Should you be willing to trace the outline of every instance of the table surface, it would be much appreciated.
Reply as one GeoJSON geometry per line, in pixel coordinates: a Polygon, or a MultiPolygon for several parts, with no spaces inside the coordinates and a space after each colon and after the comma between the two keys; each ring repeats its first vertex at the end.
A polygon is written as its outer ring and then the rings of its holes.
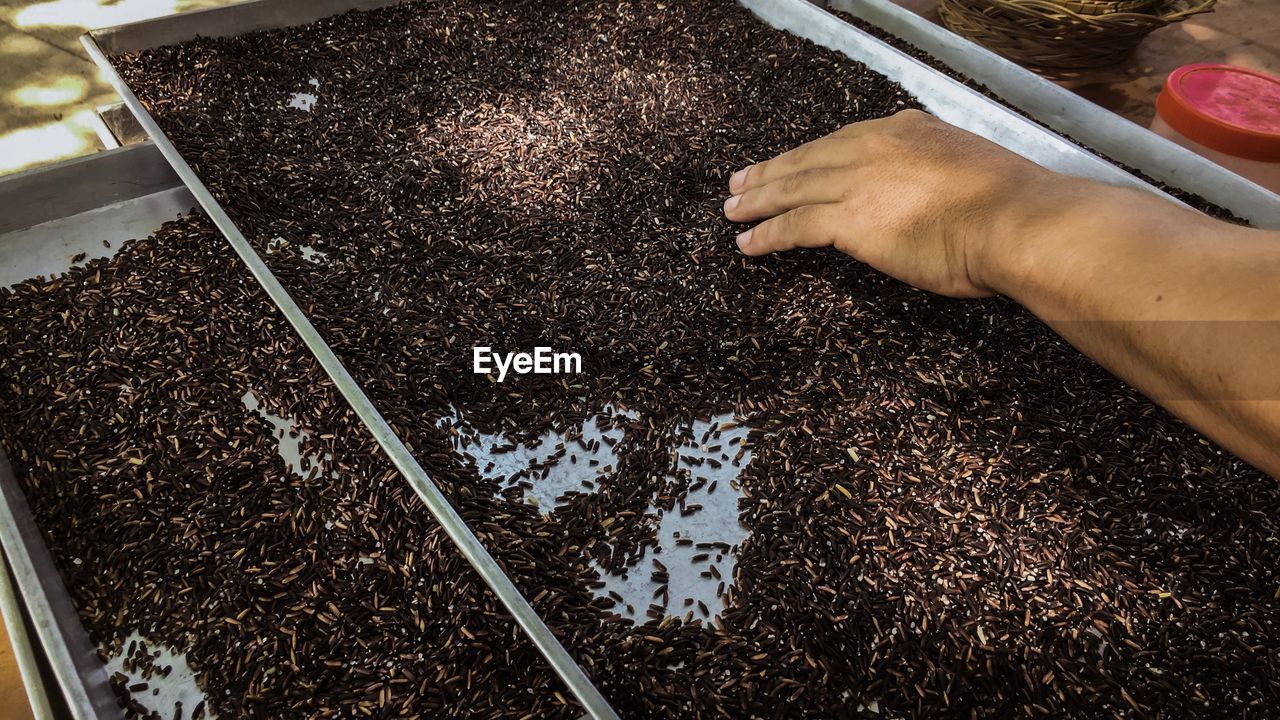
{"type": "Polygon", "coordinates": [[[17,666],[6,629],[3,623],[0,623],[0,708],[4,708],[5,717],[15,720],[30,720],[33,716],[28,705],[26,693],[17,666]]]}
{"type": "MultiPolygon", "coordinates": [[[[1117,66],[1088,72],[1061,84],[1097,104],[1145,127],[1150,125],[1155,113],[1154,102],[1168,74],[1182,65],[1205,62],[1233,64],[1280,75],[1280,13],[1275,12],[1275,0],[1220,0],[1214,11],[1159,30],[1148,36],[1127,61],[1117,66]]],[[[936,0],[892,0],[898,4],[937,22],[936,0]]]]}

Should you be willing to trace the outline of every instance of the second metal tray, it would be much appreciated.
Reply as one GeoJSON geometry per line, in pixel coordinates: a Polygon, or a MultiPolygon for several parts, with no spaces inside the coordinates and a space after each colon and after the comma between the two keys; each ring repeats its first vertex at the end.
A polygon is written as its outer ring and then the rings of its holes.
{"type": "MultiPolygon", "coordinates": [[[[111,254],[101,241],[108,239],[116,250],[126,240],[149,235],[164,222],[192,209],[194,200],[152,144],[148,143],[113,150],[0,179],[0,205],[7,209],[0,219],[0,288],[37,276],[52,276],[66,271],[81,252],[89,259],[111,254]]],[[[58,686],[66,711],[76,718],[119,718],[124,716],[108,683],[106,669],[81,622],[6,456],[0,451],[0,542],[12,568],[16,589],[30,619],[40,652],[58,686]]],[[[48,717],[47,707],[38,696],[31,699],[38,717],[48,717]]],[[[22,622],[18,608],[6,609],[6,620],[12,624],[22,622]]]]}

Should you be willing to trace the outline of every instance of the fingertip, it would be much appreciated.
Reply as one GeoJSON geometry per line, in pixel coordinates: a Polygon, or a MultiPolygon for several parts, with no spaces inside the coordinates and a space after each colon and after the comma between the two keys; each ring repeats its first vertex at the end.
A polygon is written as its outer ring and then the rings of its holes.
{"type": "Polygon", "coordinates": [[[751,246],[751,241],[754,228],[741,232],[736,238],[736,243],[740,251],[747,254],[750,254],[749,249],[751,246]]]}
{"type": "Polygon", "coordinates": [[[727,216],[729,216],[733,210],[737,207],[741,199],[741,195],[733,195],[724,202],[723,209],[723,213],[727,216]]]}
{"type": "Polygon", "coordinates": [[[732,175],[729,181],[730,191],[737,195],[741,189],[745,186],[747,177],[751,166],[739,170],[732,175]]]}

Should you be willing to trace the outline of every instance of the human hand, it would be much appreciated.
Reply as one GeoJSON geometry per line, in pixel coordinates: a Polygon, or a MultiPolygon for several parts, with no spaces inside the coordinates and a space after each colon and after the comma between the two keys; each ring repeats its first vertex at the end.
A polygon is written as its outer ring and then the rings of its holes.
{"type": "Polygon", "coordinates": [[[1015,252],[1023,222],[1043,214],[1071,179],[1052,173],[986,140],[916,110],[906,110],[886,118],[851,124],[832,134],[735,173],[729,183],[732,195],[723,206],[726,217],[737,222],[765,221],[739,235],[736,242],[745,254],[756,256],[797,247],[832,246],[915,287],[957,297],[980,297],[998,292],[998,266],[1005,254],[1015,252]]]}

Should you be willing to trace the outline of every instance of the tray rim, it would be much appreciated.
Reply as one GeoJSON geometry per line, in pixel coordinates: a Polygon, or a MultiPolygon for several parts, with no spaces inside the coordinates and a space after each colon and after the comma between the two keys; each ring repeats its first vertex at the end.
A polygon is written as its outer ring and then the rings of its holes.
{"type": "MultiPolygon", "coordinates": [[[[109,684],[107,672],[84,626],[32,514],[6,454],[0,449],[0,544],[12,570],[15,588],[30,618],[33,629],[71,715],[78,719],[124,718],[123,712],[109,684]]],[[[23,668],[22,673],[32,710],[38,718],[50,716],[47,697],[30,697],[33,683],[44,692],[43,682],[23,668]]],[[[6,624],[22,623],[21,613],[17,612],[18,617],[9,617],[10,608],[4,607],[6,624]]]]}
{"type": "Polygon", "coordinates": [[[843,20],[811,0],[737,0],[764,22],[841,53],[900,84],[937,117],[983,137],[1042,166],[1062,173],[1091,179],[1117,186],[1141,189],[1183,207],[1187,204],[1093,152],[1064,137],[1054,130],[990,98],[843,20]]]}
{"type": "Polygon", "coordinates": [[[199,37],[223,37],[255,31],[307,23],[353,10],[367,10],[397,4],[405,0],[243,0],[220,6],[201,8],[89,30],[85,35],[92,35],[103,50],[110,54],[136,51],[159,46],[175,44],[199,37]]]}
{"type": "Polygon", "coordinates": [[[0,198],[6,211],[0,214],[0,236],[99,208],[112,203],[123,202],[181,186],[179,180],[149,140],[124,147],[109,149],[0,177],[0,198]]]}

